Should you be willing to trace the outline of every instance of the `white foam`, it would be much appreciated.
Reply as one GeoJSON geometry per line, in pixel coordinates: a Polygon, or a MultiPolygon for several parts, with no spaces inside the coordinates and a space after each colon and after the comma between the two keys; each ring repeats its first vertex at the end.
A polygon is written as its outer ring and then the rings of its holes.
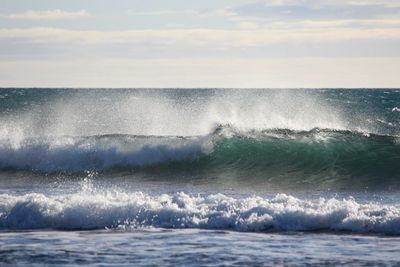
{"type": "Polygon", "coordinates": [[[220,229],[228,230],[260,232],[269,231],[348,231],[356,233],[400,234],[400,206],[375,203],[361,204],[352,198],[343,200],[322,198],[315,200],[306,200],[283,194],[279,194],[271,199],[256,197],[237,199],[220,194],[203,196],[194,196],[183,193],[167,194],[152,196],[139,192],[134,193],[115,191],[84,191],[82,192],[55,196],[33,193],[19,196],[7,194],[0,194],[0,229],[95,229],[116,228],[124,230],[140,227],[185,228],[220,229]]]}

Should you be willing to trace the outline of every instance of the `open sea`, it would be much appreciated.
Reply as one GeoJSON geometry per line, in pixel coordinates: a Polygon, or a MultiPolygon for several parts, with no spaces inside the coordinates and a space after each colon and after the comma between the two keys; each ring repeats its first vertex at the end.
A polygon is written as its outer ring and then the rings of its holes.
{"type": "Polygon", "coordinates": [[[400,89],[239,89],[5,89],[0,89],[0,266],[74,266],[78,265],[109,266],[229,266],[313,265],[400,266],[400,89]]]}

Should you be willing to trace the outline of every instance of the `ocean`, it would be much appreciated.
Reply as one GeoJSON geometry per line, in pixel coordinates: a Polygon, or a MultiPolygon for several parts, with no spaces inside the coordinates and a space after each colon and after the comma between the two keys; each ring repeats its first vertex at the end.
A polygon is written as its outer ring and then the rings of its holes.
{"type": "Polygon", "coordinates": [[[196,266],[345,265],[369,266],[400,265],[400,89],[73,89],[5,88],[0,90],[0,266],[50,265],[61,266],[89,265],[98,266],[196,266]]]}

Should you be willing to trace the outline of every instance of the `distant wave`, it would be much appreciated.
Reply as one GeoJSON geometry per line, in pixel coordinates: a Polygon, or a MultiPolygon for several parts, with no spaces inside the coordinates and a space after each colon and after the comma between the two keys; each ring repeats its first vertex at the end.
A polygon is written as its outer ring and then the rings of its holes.
{"type": "Polygon", "coordinates": [[[203,173],[228,170],[251,176],[270,177],[274,175],[306,177],[344,177],[348,176],[365,177],[378,177],[382,179],[398,179],[400,174],[400,139],[396,136],[384,136],[355,132],[324,129],[314,129],[310,131],[295,131],[284,129],[241,131],[228,126],[219,126],[212,134],[200,137],[173,137],[109,135],[82,137],[53,137],[24,139],[18,143],[13,143],[7,140],[0,140],[0,171],[25,171],[53,173],[78,173],[88,171],[106,172],[163,170],[176,171],[195,170],[203,173]]]}
{"type": "Polygon", "coordinates": [[[54,196],[32,193],[18,196],[6,194],[0,194],[0,230],[48,229],[71,230],[111,229],[128,230],[144,227],[171,228],[191,228],[216,229],[252,232],[289,231],[308,231],[349,232],[365,234],[370,233],[392,235],[400,235],[400,206],[385,205],[377,203],[361,204],[353,199],[342,200],[321,198],[316,200],[304,200],[285,194],[279,194],[271,199],[256,197],[237,199],[220,194],[203,196],[193,196],[182,193],[168,195],[150,196],[140,192],[132,193],[127,193],[115,191],[105,192],[84,192],[54,196]]]}

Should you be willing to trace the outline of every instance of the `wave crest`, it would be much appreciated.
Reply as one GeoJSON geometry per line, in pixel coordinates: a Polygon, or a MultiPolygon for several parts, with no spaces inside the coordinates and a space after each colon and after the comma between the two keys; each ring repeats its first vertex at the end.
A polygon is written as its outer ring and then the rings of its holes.
{"type": "Polygon", "coordinates": [[[33,139],[27,139],[16,145],[9,142],[0,141],[0,171],[30,171],[40,173],[58,173],[80,175],[92,171],[102,174],[108,174],[126,172],[139,172],[164,179],[173,176],[183,176],[187,173],[196,178],[219,178],[223,173],[234,179],[263,182],[279,186],[293,185],[295,187],[319,186],[323,188],[357,188],[394,189],[399,186],[400,162],[400,145],[398,136],[385,136],[346,131],[315,129],[308,131],[296,131],[284,129],[242,131],[228,126],[218,126],[212,134],[198,137],[107,135],[83,137],[53,137],[33,139]]]}

